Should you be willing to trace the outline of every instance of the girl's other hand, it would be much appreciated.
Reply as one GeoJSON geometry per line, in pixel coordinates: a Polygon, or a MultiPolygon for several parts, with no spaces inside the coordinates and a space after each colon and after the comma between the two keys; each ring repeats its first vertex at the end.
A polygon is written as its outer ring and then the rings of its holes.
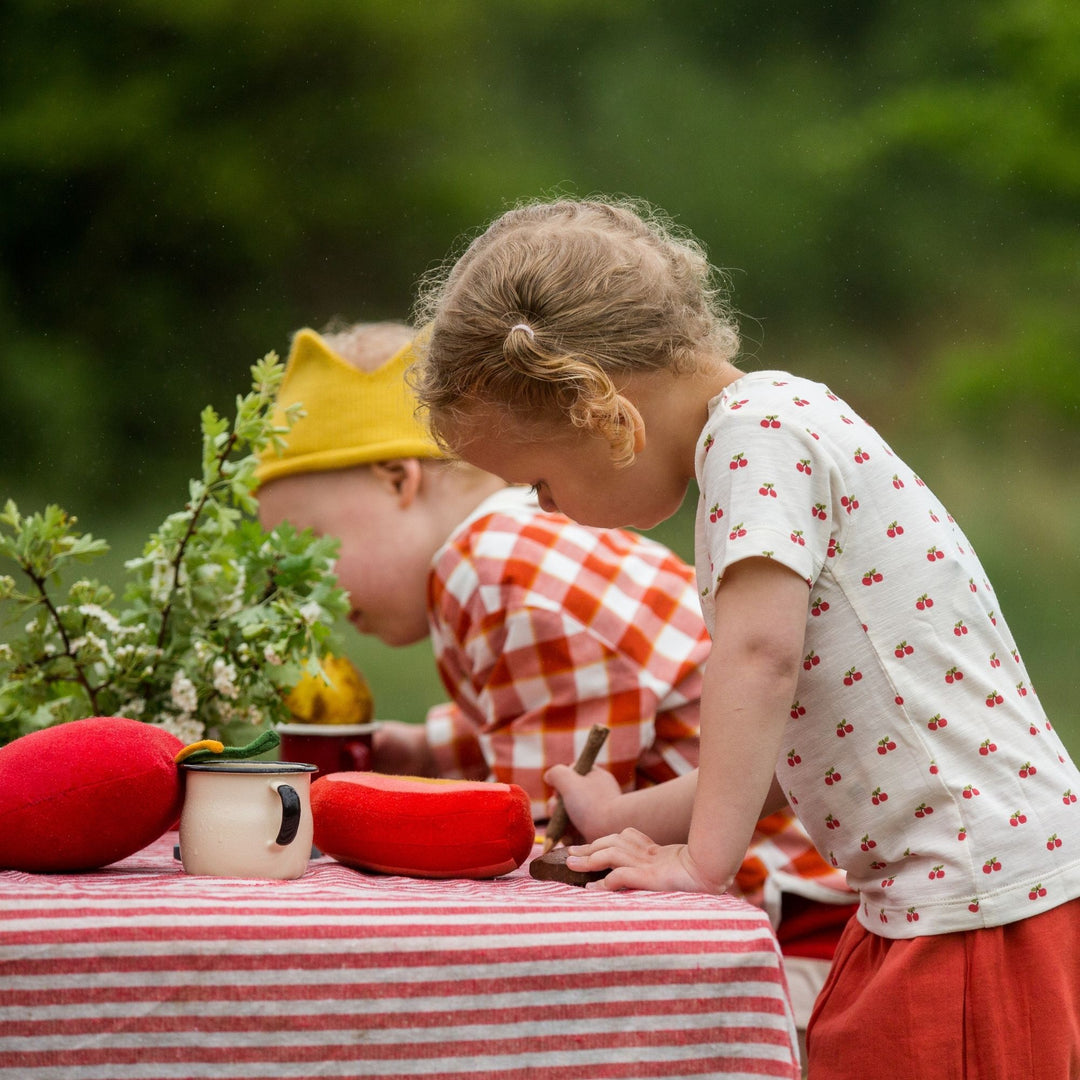
{"type": "Polygon", "coordinates": [[[544,780],[560,794],[570,821],[586,841],[593,840],[611,831],[612,826],[607,823],[609,814],[616,800],[621,798],[622,794],[618,783],[612,774],[601,768],[594,768],[584,777],[567,765],[554,765],[544,775],[544,780]]]}
{"type": "Polygon", "coordinates": [[[588,884],[587,888],[612,890],[627,889],[720,893],[725,891],[726,883],[710,883],[694,864],[686,844],[659,846],[638,829],[628,828],[617,834],[605,836],[590,844],[570,847],[566,865],[569,869],[581,871],[612,870],[606,877],[588,884]]]}

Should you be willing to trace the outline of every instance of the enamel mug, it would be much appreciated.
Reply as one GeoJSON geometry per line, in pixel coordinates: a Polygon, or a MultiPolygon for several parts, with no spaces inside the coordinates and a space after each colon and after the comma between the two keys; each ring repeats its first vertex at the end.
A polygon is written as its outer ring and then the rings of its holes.
{"type": "Polygon", "coordinates": [[[316,767],[307,763],[264,761],[231,761],[184,764],[186,786],[179,833],[181,861],[186,872],[193,875],[280,880],[299,878],[305,871],[311,854],[313,830],[310,802],[310,781],[316,767]]]}

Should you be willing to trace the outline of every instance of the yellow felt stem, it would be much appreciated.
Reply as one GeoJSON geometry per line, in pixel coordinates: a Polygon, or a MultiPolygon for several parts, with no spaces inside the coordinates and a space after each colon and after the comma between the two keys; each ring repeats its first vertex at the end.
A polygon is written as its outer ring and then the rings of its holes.
{"type": "Polygon", "coordinates": [[[192,754],[201,750],[206,750],[216,753],[222,753],[224,749],[224,744],[216,740],[203,740],[190,744],[181,749],[174,757],[174,763],[180,763],[192,754]]]}

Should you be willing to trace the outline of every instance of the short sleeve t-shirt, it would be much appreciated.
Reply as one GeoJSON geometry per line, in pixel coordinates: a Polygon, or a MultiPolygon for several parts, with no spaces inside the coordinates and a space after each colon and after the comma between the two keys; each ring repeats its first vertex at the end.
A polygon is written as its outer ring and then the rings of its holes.
{"type": "Polygon", "coordinates": [[[870,426],[826,387],[782,372],[760,372],[740,377],[714,399],[696,453],[700,498],[696,530],[697,575],[707,626],[714,630],[713,597],[728,566],[746,557],[775,558],[805,579],[808,586],[805,653],[776,774],[804,826],[824,856],[848,874],[848,884],[860,894],[859,920],[868,930],[895,938],[1005,924],[1080,896],[1080,776],[1044,713],[979,560],[959,527],[927,487],[870,426]]]}

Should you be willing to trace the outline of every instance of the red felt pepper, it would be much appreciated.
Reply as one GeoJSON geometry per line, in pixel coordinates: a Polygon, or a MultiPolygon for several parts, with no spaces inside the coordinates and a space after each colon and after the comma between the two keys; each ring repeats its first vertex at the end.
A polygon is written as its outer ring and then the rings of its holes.
{"type": "Polygon", "coordinates": [[[160,727],[126,718],[98,717],[73,721],[33,732],[0,748],[0,867],[33,872],[66,872],[92,870],[129,856],[162,835],[178,817],[182,799],[182,784],[173,758],[183,745],[180,740],[160,727]]]}

